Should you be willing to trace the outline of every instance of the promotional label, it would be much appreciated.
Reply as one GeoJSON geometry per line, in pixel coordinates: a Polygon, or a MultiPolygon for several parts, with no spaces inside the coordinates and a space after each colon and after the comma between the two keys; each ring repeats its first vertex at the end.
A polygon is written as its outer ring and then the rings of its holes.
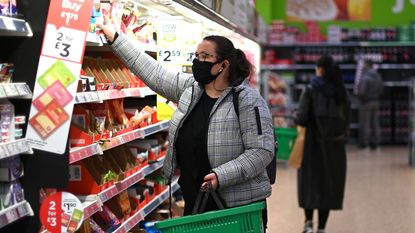
{"type": "Polygon", "coordinates": [[[53,0],[50,4],[41,54],[38,67],[34,91],[27,132],[27,138],[31,147],[37,149],[59,154],[64,154],[66,147],[70,124],[76,93],[77,86],[82,64],[85,45],[85,41],[89,25],[93,0],[53,0]]]}
{"type": "Polygon", "coordinates": [[[202,39],[202,35],[200,25],[188,23],[183,20],[177,19],[171,19],[167,20],[161,20],[159,21],[157,34],[158,38],[158,47],[157,60],[163,64],[172,65],[179,67],[178,70],[181,70],[181,65],[191,65],[192,63],[193,55],[196,50],[198,44],[202,39]],[[184,30],[193,32],[191,33],[186,33],[184,30]]]}
{"type": "Polygon", "coordinates": [[[49,232],[54,233],[72,233],[79,229],[83,222],[84,212],[82,204],[78,198],[71,193],[63,192],[58,192],[48,197],[44,200],[40,209],[40,219],[42,224],[49,232]]]}

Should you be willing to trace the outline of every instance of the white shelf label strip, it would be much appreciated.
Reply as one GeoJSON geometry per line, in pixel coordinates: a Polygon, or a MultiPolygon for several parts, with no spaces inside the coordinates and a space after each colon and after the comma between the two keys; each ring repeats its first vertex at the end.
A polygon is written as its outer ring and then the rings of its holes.
{"type": "Polygon", "coordinates": [[[27,201],[24,201],[20,203],[10,207],[1,211],[0,212],[0,228],[1,228],[13,222],[26,216],[32,216],[34,215],[33,211],[31,207],[27,201]]]}
{"type": "MultiPolygon", "coordinates": [[[[101,146],[97,143],[84,147],[71,149],[70,154],[70,164],[96,154],[102,154],[104,150],[108,150],[121,145],[129,142],[155,133],[168,128],[169,126],[169,121],[164,121],[142,128],[140,128],[122,135],[116,136],[118,137],[111,138],[111,140],[105,149],[101,148],[101,146]]],[[[1,152],[1,146],[0,149],[1,152]]]]}
{"type": "Polygon", "coordinates": [[[75,99],[77,104],[95,102],[101,102],[104,100],[108,100],[129,97],[140,97],[142,98],[149,95],[155,95],[155,94],[150,88],[146,87],[142,87],[138,88],[129,88],[118,90],[111,90],[84,92],[78,92],[76,95],[76,99],[75,99]]]}
{"type": "Polygon", "coordinates": [[[21,139],[17,140],[5,143],[0,143],[0,159],[1,159],[17,155],[23,153],[27,153],[32,154],[33,152],[31,148],[29,147],[26,139],[21,139]]]}

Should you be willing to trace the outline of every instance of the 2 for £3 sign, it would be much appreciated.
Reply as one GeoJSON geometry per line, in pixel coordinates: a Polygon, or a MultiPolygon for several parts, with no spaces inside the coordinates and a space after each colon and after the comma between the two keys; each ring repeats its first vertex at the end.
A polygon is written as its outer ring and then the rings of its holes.
{"type": "Polygon", "coordinates": [[[67,146],[67,141],[78,81],[81,69],[87,33],[89,25],[94,0],[51,0],[47,20],[45,32],[39,64],[37,72],[32,104],[31,108],[27,133],[27,138],[30,146],[36,149],[42,150],[58,154],[63,154],[67,146]]]}

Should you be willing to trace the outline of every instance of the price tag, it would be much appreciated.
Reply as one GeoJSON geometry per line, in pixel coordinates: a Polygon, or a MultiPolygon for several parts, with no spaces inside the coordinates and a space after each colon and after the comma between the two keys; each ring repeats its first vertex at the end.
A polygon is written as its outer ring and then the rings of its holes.
{"type": "Polygon", "coordinates": [[[30,90],[28,86],[25,84],[19,84],[21,85],[16,85],[17,90],[20,96],[21,95],[26,95],[30,94],[30,90]]]}
{"type": "Polygon", "coordinates": [[[105,202],[107,200],[106,195],[106,193],[101,193],[99,196],[99,200],[100,198],[101,202],[105,202]]]}
{"type": "Polygon", "coordinates": [[[6,157],[9,153],[6,147],[2,145],[0,145],[0,159],[6,157]]]}
{"type": "Polygon", "coordinates": [[[92,97],[91,97],[94,102],[100,102],[100,97],[98,93],[94,92],[92,93],[92,97]]]}
{"type": "Polygon", "coordinates": [[[14,23],[13,19],[6,17],[4,19],[3,17],[3,22],[7,30],[17,30],[17,29],[14,23]]]}
{"type": "Polygon", "coordinates": [[[4,90],[7,96],[18,96],[19,94],[19,93],[15,85],[4,85],[3,88],[4,86],[4,90]]]}
{"type": "Polygon", "coordinates": [[[59,59],[80,63],[82,59],[82,49],[78,49],[83,47],[85,42],[84,40],[86,35],[86,32],[64,27],[61,27],[57,30],[55,26],[49,23],[46,28],[45,35],[45,40],[43,45],[42,55],[45,55],[59,59]]]}
{"type": "Polygon", "coordinates": [[[17,218],[18,220],[18,217],[16,209],[11,209],[10,211],[6,212],[6,216],[7,220],[9,223],[15,221],[17,218]]]}
{"type": "Polygon", "coordinates": [[[19,146],[18,148],[17,143],[10,143],[6,145],[10,155],[20,154],[18,153],[20,153],[19,146]]]}
{"type": "Polygon", "coordinates": [[[22,217],[26,215],[27,215],[28,212],[26,204],[24,204],[20,205],[17,209],[17,211],[20,217],[22,217]]]}
{"type": "Polygon", "coordinates": [[[3,87],[4,86],[0,86],[0,98],[2,98],[6,97],[6,93],[3,87]]]}
{"type": "Polygon", "coordinates": [[[182,62],[182,54],[180,50],[176,49],[160,49],[158,52],[157,60],[161,62],[173,64],[181,64],[182,62]]]}

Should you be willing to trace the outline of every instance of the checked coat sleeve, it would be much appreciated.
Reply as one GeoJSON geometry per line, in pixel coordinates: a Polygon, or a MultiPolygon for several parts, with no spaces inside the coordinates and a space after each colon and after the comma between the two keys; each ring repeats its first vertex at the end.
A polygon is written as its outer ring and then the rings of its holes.
{"type": "Polygon", "coordinates": [[[271,115],[266,103],[257,91],[248,88],[239,95],[239,117],[241,134],[244,147],[244,152],[234,159],[213,169],[212,169],[217,175],[220,187],[222,188],[244,182],[248,180],[252,179],[265,172],[267,166],[272,160],[275,155],[274,149],[275,145],[273,133],[273,128],[271,115]]]}
{"type": "Polygon", "coordinates": [[[133,44],[135,42],[127,38],[127,36],[120,34],[112,45],[112,48],[116,54],[128,67],[133,73],[139,76],[142,81],[157,93],[170,100],[177,103],[180,97],[186,88],[190,86],[194,83],[193,75],[181,73],[171,71],[165,68],[142,50],[138,44],[133,44]]]}

